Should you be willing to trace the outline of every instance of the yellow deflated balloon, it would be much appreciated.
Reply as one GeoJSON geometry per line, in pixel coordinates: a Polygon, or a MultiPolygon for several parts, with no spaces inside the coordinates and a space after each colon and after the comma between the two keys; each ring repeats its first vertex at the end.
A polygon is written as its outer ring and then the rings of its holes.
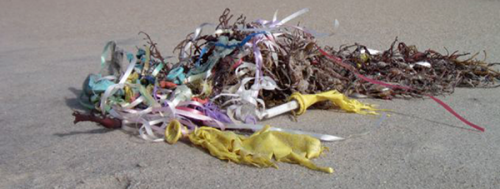
{"type": "Polygon", "coordinates": [[[373,115],[379,114],[375,111],[380,110],[373,107],[375,106],[367,104],[364,104],[354,99],[350,99],[343,94],[335,90],[323,92],[321,93],[304,95],[297,92],[293,93],[290,97],[291,100],[296,100],[299,105],[299,109],[295,111],[299,115],[305,113],[307,108],[314,104],[318,102],[325,101],[330,101],[337,106],[338,106],[343,110],[354,113],[363,114],[375,114],[373,115]]]}
{"type": "Polygon", "coordinates": [[[209,127],[202,127],[197,129],[189,134],[189,138],[191,142],[207,149],[211,155],[223,160],[228,160],[237,163],[252,165],[259,167],[277,167],[273,161],[273,157],[277,161],[299,164],[308,168],[329,173],[333,173],[333,169],[329,167],[319,167],[312,163],[310,159],[317,157],[326,149],[318,139],[305,135],[294,134],[276,131],[270,131],[268,125],[261,130],[248,137],[228,131],[221,131],[217,129],[209,127]]]}

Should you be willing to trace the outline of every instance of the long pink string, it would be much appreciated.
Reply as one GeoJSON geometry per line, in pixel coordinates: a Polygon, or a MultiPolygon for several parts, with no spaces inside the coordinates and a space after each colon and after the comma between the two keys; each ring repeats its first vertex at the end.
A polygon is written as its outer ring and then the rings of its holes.
{"type": "MultiPolygon", "coordinates": [[[[408,90],[412,90],[412,88],[407,86],[395,85],[386,83],[378,80],[372,79],[362,75],[355,70],[351,65],[345,63],[338,57],[332,55],[328,53],[318,46],[316,46],[321,53],[328,58],[334,62],[353,72],[356,76],[368,82],[375,84],[380,85],[391,88],[398,88],[408,90]]],[[[468,125],[482,132],[486,131],[485,130],[485,129],[477,125],[470,122],[461,116],[457,113],[448,105],[439,99],[431,95],[427,94],[424,95],[429,97],[439,104],[449,112],[463,122],[468,125]]]]}

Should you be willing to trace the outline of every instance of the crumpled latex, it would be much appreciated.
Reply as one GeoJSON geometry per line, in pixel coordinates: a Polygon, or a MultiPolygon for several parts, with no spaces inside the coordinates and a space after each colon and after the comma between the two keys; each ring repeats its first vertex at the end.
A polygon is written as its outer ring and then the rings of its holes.
{"type": "Polygon", "coordinates": [[[337,106],[338,106],[343,110],[350,112],[361,114],[379,114],[375,111],[379,109],[373,108],[373,105],[364,104],[354,99],[350,99],[343,94],[335,90],[309,95],[304,95],[297,92],[292,94],[289,98],[295,100],[299,103],[299,109],[295,111],[299,115],[305,113],[306,109],[317,102],[324,101],[330,101],[337,106]]]}
{"type": "Polygon", "coordinates": [[[236,163],[245,164],[261,167],[273,167],[277,168],[277,165],[272,161],[273,157],[277,161],[299,164],[313,170],[324,171],[322,172],[333,173],[333,169],[329,167],[320,167],[315,165],[310,159],[317,157],[326,149],[318,139],[306,135],[294,134],[276,131],[269,131],[270,126],[265,126],[264,128],[248,137],[229,131],[221,131],[217,129],[209,127],[204,127],[198,128],[189,134],[189,139],[193,144],[201,146],[209,151],[210,154],[222,160],[228,160],[236,163]]]}

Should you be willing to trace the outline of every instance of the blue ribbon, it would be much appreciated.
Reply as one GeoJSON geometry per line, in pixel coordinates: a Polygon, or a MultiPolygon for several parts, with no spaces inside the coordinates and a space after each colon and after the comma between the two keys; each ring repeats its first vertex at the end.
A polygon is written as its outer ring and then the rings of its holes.
{"type": "Polygon", "coordinates": [[[172,69],[166,77],[166,79],[172,81],[176,84],[182,84],[185,79],[184,68],[182,67],[179,67],[172,69]]]}
{"type": "MultiPolygon", "coordinates": [[[[254,37],[257,35],[266,33],[265,31],[261,31],[261,32],[252,33],[252,34],[246,36],[240,43],[236,44],[229,45],[218,42],[212,45],[219,47],[222,47],[228,49],[237,47],[241,47],[243,46],[254,37]]],[[[199,67],[201,61],[203,56],[207,53],[208,49],[211,48],[211,44],[208,44],[207,46],[203,48],[196,63],[195,62],[195,67],[199,67]]]]}

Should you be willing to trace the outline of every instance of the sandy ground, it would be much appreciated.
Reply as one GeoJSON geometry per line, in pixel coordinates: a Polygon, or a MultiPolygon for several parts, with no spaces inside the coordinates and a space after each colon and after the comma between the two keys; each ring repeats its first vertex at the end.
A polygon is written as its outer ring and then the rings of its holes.
{"type": "Polygon", "coordinates": [[[341,142],[324,143],[331,150],[314,161],[321,165],[335,167],[336,173],[330,174],[312,171],[300,166],[281,163],[279,169],[262,169],[220,161],[204,151],[185,143],[173,145],[146,142],[134,135],[120,130],[108,131],[90,123],[72,124],[71,110],[80,108],[75,98],[87,74],[98,71],[101,51],[106,41],[115,40],[123,47],[129,50],[144,43],[137,33],[146,30],[160,45],[160,50],[171,56],[173,47],[202,22],[218,23],[218,17],[226,7],[231,8],[234,14],[246,14],[248,20],[271,19],[275,10],[279,9],[281,18],[307,6],[311,11],[293,22],[321,31],[332,32],[333,20],[339,19],[340,27],[335,36],[319,39],[322,44],[336,46],[357,42],[376,49],[386,49],[397,35],[401,40],[424,49],[431,48],[445,53],[445,46],[451,51],[472,52],[487,50],[489,62],[500,62],[500,0],[446,0],[436,1],[384,0],[362,1],[320,0],[279,2],[187,1],[170,1],[152,0],[148,1],[46,0],[40,1],[0,0],[0,188],[258,188],[500,188],[500,108],[498,100],[499,89],[459,89],[452,95],[441,98],[469,120],[486,128],[486,133],[474,132],[431,100],[364,100],[398,112],[383,122],[380,128],[374,128],[375,117],[349,114],[336,111],[313,110],[300,117],[298,122],[292,122],[286,115],[265,122],[274,125],[344,136],[371,131],[367,134],[341,142]]]}

